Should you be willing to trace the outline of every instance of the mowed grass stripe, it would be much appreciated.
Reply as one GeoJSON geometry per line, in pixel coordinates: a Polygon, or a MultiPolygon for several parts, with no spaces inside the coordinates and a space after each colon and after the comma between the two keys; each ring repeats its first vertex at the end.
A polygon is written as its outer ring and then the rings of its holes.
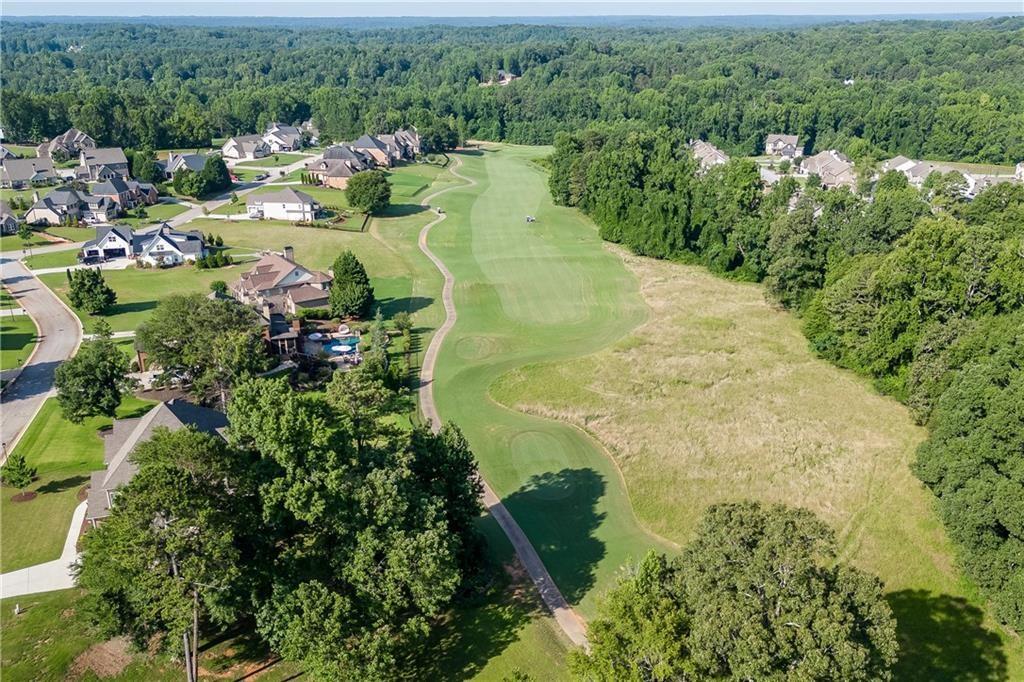
{"type": "Polygon", "coordinates": [[[489,388],[500,375],[524,364],[591,353],[621,338],[644,319],[646,314],[634,277],[603,247],[594,229],[574,211],[556,207],[549,200],[543,173],[530,162],[539,150],[495,145],[495,150],[465,157],[461,173],[477,179],[477,187],[452,191],[437,200],[450,215],[431,235],[431,247],[455,274],[458,322],[442,348],[437,370],[435,394],[441,416],[462,426],[479,460],[484,474],[534,544],[567,599],[592,616],[597,588],[607,587],[621,566],[659,543],[636,523],[630,501],[613,462],[595,441],[571,425],[509,410],[490,399],[489,388]],[[526,214],[537,215],[538,223],[526,224],[526,214]]]}

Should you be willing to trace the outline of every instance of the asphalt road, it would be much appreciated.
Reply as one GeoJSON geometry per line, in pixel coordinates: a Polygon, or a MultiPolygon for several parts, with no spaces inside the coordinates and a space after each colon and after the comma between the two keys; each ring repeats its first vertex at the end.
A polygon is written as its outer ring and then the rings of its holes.
{"type": "Polygon", "coordinates": [[[18,260],[4,258],[0,260],[0,271],[4,285],[33,319],[37,325],[40,339],[34,353],[16,380],[4,390],[0,399],[0,433],[4,446],[1,458],[5,460],[9,451],[53,389],[54,373],[57,366],[74,353],[81,339],[82,329],[77,317],[67,310],[55,295],[44,285],[18,260]]]}

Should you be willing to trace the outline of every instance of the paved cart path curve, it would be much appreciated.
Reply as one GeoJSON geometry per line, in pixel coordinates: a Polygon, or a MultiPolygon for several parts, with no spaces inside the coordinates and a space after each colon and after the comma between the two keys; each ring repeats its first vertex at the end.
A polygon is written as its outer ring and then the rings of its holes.
{"type": "MultiPolygon", "coordinates": [[[[588,645],[585,622],[567,602],[547,570],[537,552],[524,532],[485,480],[481,479],[483,484],[483,503],[507,536],[521,562],[539,591],[545,604],[553,614],[558,624],[573,643],[584,647],[588,645]]],[[[457,315],[453,294],[455,280],[451,272],[440,258],[429,249],[428,240],[431,229],[447,217],[443,212],[421,229],[418,240],[420,250],[433,262],[444,278],[442,298],[446,318],[433,336],[424,355],[420,376],[419,400],[422,412],[434,432],[440,431],[441,422],[433,396],[433,380],[436,361],[445,338],[456,323],[457,315]]],[[[456,156],[450,172],[466,184],[444,188],[427,196],[420,203],[427,208],[433,199],[446,192],[477,185],[474,179],[462,175],[457,171],[463,162],[456,156]]]]}

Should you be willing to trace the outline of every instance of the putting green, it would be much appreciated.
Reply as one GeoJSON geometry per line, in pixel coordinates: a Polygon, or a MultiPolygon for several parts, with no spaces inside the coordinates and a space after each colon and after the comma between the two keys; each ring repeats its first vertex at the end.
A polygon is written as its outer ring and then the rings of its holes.
{"type": "Polygon", "coordinates": [[[489,388],[504,373],[523,364],[582,356],[617,341],[647,317],[635,278],[603,246],[592,224],[575,211],[551,204],[544,173],[531,161],[547,152],[543,148],[491,145],[487,151],[464,153],[460,174],[476,179],[477,187],[453,190],[437,199],[449,217],[433,229],[428,243],[454,274],[458,320],[441,350],[436,371],[434,395],[442,418],[459,424],[480,461],[482,472],[531,540],[566,599],[588,617],[594,614],[594,599],[628,560],[640,558],[649,548],[665,546],[638,525],[619,472],[600,445],[574,426],[509,410],[490,399],[489,388]],[[529,224],[526,215],[538,218],[529,224]]]}

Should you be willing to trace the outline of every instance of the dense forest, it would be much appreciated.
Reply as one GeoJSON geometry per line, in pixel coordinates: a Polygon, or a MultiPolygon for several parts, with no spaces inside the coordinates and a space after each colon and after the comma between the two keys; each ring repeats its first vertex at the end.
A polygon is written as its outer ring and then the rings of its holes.
{"type": "Polygon", "coordinates": [[[934,173],[918,191],[896,170],[882,175],[864,194],[800,186],[790,176],[766,192],[753,161],[737,159],[701,174],[678,130],[637,131],[621,126],[558,134],[551,161],[550,191],[558,203],[579,207],[596,221],[604,238],[624,244],[640,254],[699,263],[727,276],[764,282],[770,297],[801,316],[811,345],[821,356],[873,379],[880,389],[906,402],[931,435],[919,450],[915,472],[937,495],[939,511],[968,575],[987,591],[997,617],[1019,631],[1024,627],[1024,316],[1024,185],[1008,183],[993,186],[968,203],[963,199],[957,173],[934,173]]]}
{"type": "Polygon", "coordinates": [[[291,122],[313,117],[330,140],[408,123],[424,126],[438,119],[454,123],[464,137],[524,143],[551,143],[558,131],[574,131],[593,123],[631,121],[648,128],[668,127],[687,137],[701,137],[741,156],[759,152],[766,132],[799,133],[808,153],[828,147],[866,146],[878,156],[900,153],[913,157],[1007,163],[1024,159],[1024,19],[1010,18],[971,22],[874,22],[772,30],[744,28],[597,28],[524,25],[363,30],[41,23],[7,20],[2,38],[2,124],[10,141],[40,140],[75,125],[106,144],[155,148],[205,145],[218,136],[255,131],[271,120],[291,122]],[[506,87],[478,87],[501,68],[523,76],[506,87]]]}

